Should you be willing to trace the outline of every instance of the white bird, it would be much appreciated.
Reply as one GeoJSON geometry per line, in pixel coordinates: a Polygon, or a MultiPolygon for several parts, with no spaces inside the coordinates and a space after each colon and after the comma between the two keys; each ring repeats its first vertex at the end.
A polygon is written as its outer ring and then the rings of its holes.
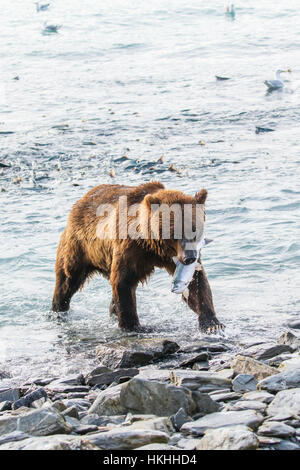
{"type": "Polygon", "coordinates": [[[226,13],[228,15],[232,17],[233,19],[235,16],[235,11],[234,4],[231,4],[231,6],[227,6],[226,13]]]}
{"type": "Polygon", "coordinates": [[[267,87],[269,91],[282,89],[284,87],[284,83],[281,78],[281,73],[286,72],[286,70],[278,69],[275,74],[276,78],[275,80],[268,80],[264,81],[264,83],[267,87]]]}
{"type": "Polygon", "coordinates": [[[41,11],[45,11],[49,8],[50,4],[51,3],[45,4],[39,4],[39,2],[35,2],[37,12],[41,11]]]}

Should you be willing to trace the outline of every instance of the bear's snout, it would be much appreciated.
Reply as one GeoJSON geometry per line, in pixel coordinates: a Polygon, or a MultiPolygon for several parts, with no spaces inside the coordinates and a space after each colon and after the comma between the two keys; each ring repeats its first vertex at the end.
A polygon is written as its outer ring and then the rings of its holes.
{"type": "Polygon", "coordinates": [[[189,265],[193,263],[197,260],[197,251],[193,250],[185,250],[184,255],[182,259],[183,264],[185,265],[189,265]]]}

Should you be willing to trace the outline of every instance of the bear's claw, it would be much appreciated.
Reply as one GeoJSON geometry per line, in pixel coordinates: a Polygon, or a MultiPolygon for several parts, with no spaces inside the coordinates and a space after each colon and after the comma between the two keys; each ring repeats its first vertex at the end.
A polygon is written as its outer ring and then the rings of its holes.
{"type": "Polygon", "coordinates": [[[225,328],[225,326],[216,319],[211,319],[211,320],[201,323],[199,327],[201,332],[202,332],[209,335],[212,334],[220,334],[225,328]]]}

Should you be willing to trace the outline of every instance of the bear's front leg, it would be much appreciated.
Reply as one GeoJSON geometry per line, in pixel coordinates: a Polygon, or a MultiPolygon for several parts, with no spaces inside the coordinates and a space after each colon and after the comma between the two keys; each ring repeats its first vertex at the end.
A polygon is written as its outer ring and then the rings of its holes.
{"type": "Polygon", "coordinates": [[[216,316],[213,303],[211,289],[202,264],[201,265],[201,270],[196,270],[188,288],[189,293],[187,299],[183,294],[183,298],[191,309],[198,314],[199,323],[199,327],[201,331],[208,334],[217,332],[224,328],[224,325],[220,323],[216,316]]]}
{"type": "Polygon", "coordinates": [[[110,280],[112,287],[114,308],[118,316],[119,327],[129,331],[139,330],[141,328],[136,308],[136,297],[135,293],[138,282],[138,280],[134,272],[127,267],[122,266],[118,263],[113,263],[110,280]]]}

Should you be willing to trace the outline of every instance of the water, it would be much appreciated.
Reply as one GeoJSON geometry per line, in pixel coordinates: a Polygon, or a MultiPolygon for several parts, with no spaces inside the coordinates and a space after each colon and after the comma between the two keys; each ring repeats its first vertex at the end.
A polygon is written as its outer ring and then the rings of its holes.
{"type": "MultiPolygon", "coordinates": [[[[278,337],[283,330],[285,321],[299,314],[299,208],[300,119],[299,58],[300,33],[295,25],[300,24],[299,2],[275,3],[271,0],[250,1],[237,3],[235,21],[225,15],[226,3],[217,0],[209,2],[190,0],[117,1],[103,2],[71,0],[52,0],[50,11],[37,13],[33,1],[2,0],[0,22],[0,160],[12,166],[0,171],[1,250],[0,257],[0,369],[9,372],[14,383],[39,375],[67,373],[86,370],[96,362],[93,352],[94,345],[121,335],[108,313],[111,291],[108,282],[98,277],[73,298],[71,311],[65,321],[48,316],[54,284],[54,266],[57,244],[72,204],[96,184],[113,182],[136,184],[158,178],[169,188],[180,189],[191,195],[205,186],[208,190],[206,234],[215,241],[203,250],[203,261],[210,279],[218,319],[226,324],[226,341],[238,343],[278,337]],[[263,81],[273,77],[276,68],[292,68],[284,90],[267,95],[263,81]],[[63,25],[58,34],[42,35],[44,21],[63,25]],[[255,134],[255,126],[273,128],[274,132],[255,134]],[[231,77],[227,82],[216,82],[215,75],[231,77]],[[162,154],[165,163],[155,163],[162,154]],[[171,164],[180,171],[168,170],[171,164]]],[[[183,343],[200,338],[196,317],[171,290],[171,280],[165,272],[158,270],[147,285],[138,289],[138,308],[142,323],[153,326],[156,334],[172,337],[183,343]]]]}

